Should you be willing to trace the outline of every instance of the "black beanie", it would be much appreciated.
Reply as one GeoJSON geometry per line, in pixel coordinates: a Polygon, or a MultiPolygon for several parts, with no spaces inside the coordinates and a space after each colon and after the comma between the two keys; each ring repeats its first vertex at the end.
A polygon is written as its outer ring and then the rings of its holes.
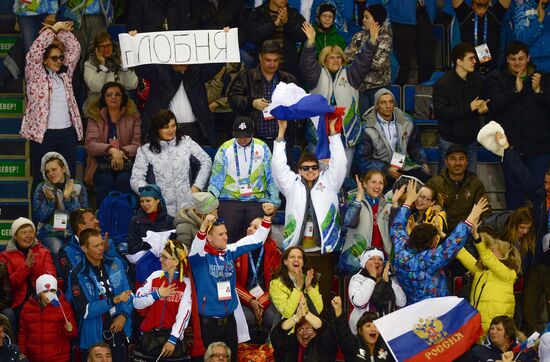
{"type": "Polygon", "coordinates": [[[369,12],[376,22],[381,26],[387,18],[387,14],[386,10],[384,6],[380,4],[375,4],[370,6],[369,6],[364,10],[369,12]]]}
{"type": "Polygon", "coordinates": [[[332,13],[335,18],[336,16],[336,9],[332,4],[326,3],[322,3],[324,4],[319,5],[318,10],[318,17],[325,12],[327,12],[327,11],[332,13]]]}

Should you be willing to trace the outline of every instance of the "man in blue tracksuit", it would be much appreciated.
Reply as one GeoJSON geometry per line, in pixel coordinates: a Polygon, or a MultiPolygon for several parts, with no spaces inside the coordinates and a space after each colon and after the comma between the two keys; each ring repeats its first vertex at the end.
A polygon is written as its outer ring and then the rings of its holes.
{"type": "Polygon", "coordinates": [[[98,231],[93,229],[86,229],[80,234],[79,241],[85,256],[72,270],[69,277],[69,289],[75,313],[78,319],[79,334],[79,346],[85,360],[91,346],[100,342],[105,342],[111,346],[114,361],[126,362],[128,355],[127,348],[128,338],[131,334],[131,315],[132,311],[131,292],[128,280],[122,262],[117,258],[110,258],[104,254],[105,243],[98,231]]]}
{"type": "Polygon", "coordinates": [[[269,233],[271,225],[271,219],[275,211],[274,205],[269,203],[262,204],[264,215],[261,225],[255,233],[240,240],[233,244],[227,245],[228,236],[226,227],[221,219],[217,221],[214,215],[208,214],[204,220],[194,240],[188,257],[193,271],[198,307],[198,313],[200,317],[201,335],[204,347],[213,342],[222,341],[228,345],[231,350],[231,361],[236,362],[237,350],[237,330],[234,312],[238,306],[238,298],[236,290],[236,274],[234,262],[238,257],[262,246],[269,233]]]}
{"type": "MultiPolygon", "coordinates": [[[[79,209],[72,211],[69,217],[69,225],[73,231],[73,235],[68,240],[65,245],[61,248],[58,254],[59,263],[61,268],[61,276],[67,287],[69,283],[68,279],[71,271],[84,257],[84,255],[79,242],[79,236],[86,228],[94,229],[101,233],[101,229],[98,221],[92,209],[79,209]]],[[[119,258],[127,270],[127,263],[117,251],[114,241],[109,239],[107,248],[105,251],[105,255],[111,258],[119,258]]],[[[70,300],[70,291],[67,294],[70,300]]]]}

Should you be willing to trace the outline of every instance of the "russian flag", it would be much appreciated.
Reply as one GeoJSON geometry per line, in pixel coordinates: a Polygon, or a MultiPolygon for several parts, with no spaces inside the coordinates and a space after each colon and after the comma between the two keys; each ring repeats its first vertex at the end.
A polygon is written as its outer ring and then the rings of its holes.
{"type": "Polygon", "coordinates": [[[374,322],[396,360],[409,362],[422,361],[451,361],[468,351],[473,344],[477,342],[482,334],[481,319],[479,312],[470,305],[465,299],[452,296],[448,297],[426,299],[396,311],[379,319],[374,322]]]}
{"type": "MultiPolygon", "coordinates": [[[[307,94],[303,89],[292,83],[279,82],[273,93],[271,103],[268,109],[271,115],[280,120],[297,120],[311,118],[313,123],[316,127],[319,143],[316,149],[316,154],[317,158],[321,159],[330,158],[327,127],[325,120],[326,114],[330,114],[335,111],[335,107],[330,106],[328,100],[319,94],[307,94]]],[[[341,112],[335,116],[341,116],[341,112]]]]}

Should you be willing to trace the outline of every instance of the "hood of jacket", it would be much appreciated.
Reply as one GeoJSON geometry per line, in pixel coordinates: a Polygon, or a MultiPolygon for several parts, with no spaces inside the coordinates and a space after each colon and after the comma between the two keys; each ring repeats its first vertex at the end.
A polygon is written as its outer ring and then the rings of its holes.
{"type": "Polygon", "coordinates": [[[181,221],[179,222],[188,223],[201,227],[199,226],[202,224],[202,220],[198,215],[193,208],[183,208],[178,211],[178,212],[176,216],[181,221]]]}
{"type": "MultiPolygon", "coordinates": [[[[88,114],[91,119],[104,121],[105,123],[108,119],[108,111],[106,107],[100,108],[99,103],[100,101],[99,98],[97,100],[87,105],[86,110],[86,114],[88,114]]],[[[138,113],[137,107],[135,103],[132,99],[128,98],[128,101],[125,107],[122,108],[122,112],[120,114],[119,119],[126,117],[137,115],[138,113]]]]}
{"type": "Polygon", "coordinates": [[[64,166],[65,172],[65,181],[68,181],[71,177],[69,167],[65,159],[60,153],[54,152],[52,152],[54,151],[46,153],[42,158],[41,163],[41,168],[40,168],[44,181],[45,184],[51,187],[53,187],[53,185],[46,176],[45,171],[45,164],[49,161],[54,158],[61,160],[64,166]]]}

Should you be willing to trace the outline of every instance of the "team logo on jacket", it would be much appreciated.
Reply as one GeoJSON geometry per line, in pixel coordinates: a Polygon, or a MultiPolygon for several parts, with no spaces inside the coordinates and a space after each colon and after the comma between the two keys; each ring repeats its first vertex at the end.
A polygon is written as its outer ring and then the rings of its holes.
{"type": "Polygon", "coordinates": [[[316,185],[315,189],[320,190],[318,191],[323,191],[327,188],[322,182],[318,182],[316,185]]]}
{"type": "Polygon", "coordinates": [[[469,190],[465,190],[464,195],[464,197],[467,201],[469,198],[470,200],[471,194],[469,190]]]}
{"type": "Polygon", "coordinates": [[[424,319],[420,317],[419,321],[414,326],[413,331],[416,335],[423,339],[427,344],[432,345],[437,344],[443,340],[447,335],[448,333],[443,330],[443,323],[438,319],[434,317],[428,317],[424,319]]]}
{"type": "Polygon", "coordinates": [[[388,356],[388,351],[385,350],[381,348],[378,352],[378,359],[381,359],[386,360],[388,356]]]}

